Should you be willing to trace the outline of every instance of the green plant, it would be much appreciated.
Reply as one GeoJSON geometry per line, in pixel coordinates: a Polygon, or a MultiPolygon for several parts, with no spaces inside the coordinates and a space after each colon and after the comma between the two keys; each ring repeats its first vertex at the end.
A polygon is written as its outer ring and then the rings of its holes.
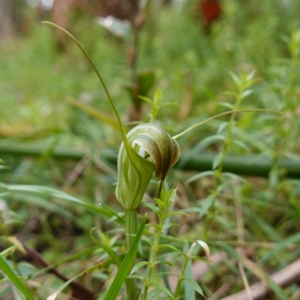
{"type": "MultiPolygon", "coordinates": [[[[104,251],[99,251],[103,262],[87,268],[85,272],[96,272],[100,265],[107,269],[101,273],[110,288],[103,288],[100,297],[110,298],[115,296],[124,281],[126,285],[129,299],[134,299],[138,293],[134,286],[142,287],[140,297],[161,297],[165,294],[171,298],[182,298],[183,294],[192,293],[194,289],[201,293],[201,288],[191,279],[191,268],[192,250],[189,252],[189,245],[193,244],[194,239],[186,238],[173,238],[167,234],[168,230],[173,228],[170,217],[177,214],[176,210],[172,212],[176,194],[174,189],[167,188],[169,182],[163,182],[166,178],[166,173],[176,159],[178,150],[176,141],[182,134],[171,137],[161,128],[153,124],[143,124],[136,127],[127,134],[118,116],[119,124],[124,143],[121,147],[119,154],[119,177],[117,189],[118,198],[124,210],[125,220],[103,204],[99,207],[94,205],[88,205],[67,195],[63,195],[57,191],[32,187],[31,192],[36,193],[40,192],[51,197],[61,197],[77,205],[86,207],[99,214],[115,219],[120,224],[124,224],[127,231],[126,239],[127,249],[126,251],[124,245],[113,233],[106,233],[97,230],[98,236],[95,240],[104,251]],[[160,180],[159,186],[155,185],[156,202],[140,201],[148,184],[153,185],[150,180],[156,168],[156,178],[160,180]],[[153,219],[149,224],[145,225],[146,221],[136,214],[136,208],[140,203],[149,208],[157,215],[158,225],[153,219]],[[181,270],[176,274],[179,278],[177,286],[174,291],[168,288],[167,282],[169,273],[163,269],[173,264],[181,270]],[[166,164],[159,164],[159,160],[153,154],[159,153],[155,147],[164,147],[166,143],[169,151],[160,151],[168,154],[166,164]],[[112,282],[112,271],[115,265],[119,267],[116,279],[112,282]],[[153,132],[158,132],[165,137],[165,140],[157,140],[157,135],[153,132]],[[142,274],[146,266],[147,276],[142,274]],[[143,251],[138,251],[139,243],[143,251]],[[149,230],[153,227],[156,231],[149,230]],[[170,155],[172,148],[174,153],[170,155]],[[143,226],[148,226],[148,230],[143,226]],[[131,182],[134,177],[135,181],[131,182]]],[[[25,186],[4,185],[0,187],[6,192],[28,192],[29,188],[25,186]]],[[[160,105],[154,98],[150,119],[151,123],[154,120],[160,105]]],[[[231,114],[231,120],[235,120],[235,114],[245,111],[256,111],[254,110],[239,110],[226,112],[218,116],[231,114]]],[[[56,290],[60,291],[71,282],[73,278],[56,290]]],[[[216,169],[216,175],[223,172],[219,165],[216,169]]],[[[231,131],[227,136],[230,144],[231,140],[231,131]]],[[[226,148],[222,157],[223,162],[226,148]]],[[[196,123],[193,128],[200,125],[196,123]]],[[[92,263],[92,259],[86,259],[92,263]]]]}
{"type": "MultiPolygon", "coordinates": [[[[156,179],[160,181],[158,196],[155,200],[158,206],[149,206],[157,215],[158,225],[152,224],[156,231],[156,237],[153,242],[147,240],[151,247],[151,252],[147,275],[144,281],[143,299],[147,299],[148,290],[151,285],[155,285],[157,289],[165,293],[175,299],[179,297],[180,285],[183,279],[186,266],[188,262],[189,256],[187,256],[182,273],[179,278],[177,287],[173,295],[159,283],[153,283],[152,278],[153,268],[157,264],[156,257],[158,251],[160,247],[160,238],[164,230],[170,226],[170,224],[164,225],[167,218],[178,213],[176,212],[168,213],[175,196],[174,190],[167,191],[164,185],[164,181],[169,170],[176,162],[179,156],[179,146],[175,140],[195,127],[203,124],[212,119],[228,114],[232,115],[228,128],[232,127],[235,114],[239,112],[252,111],[271,111],[269,110],[238,110],[238,106],[243,97],[247,95],[246,89],[250,86],[253,75],[249,75],[239,86],[240,94],[237,95],[237,103],[232,111],[226,112],[194,125],[190,128],[173,138],[160,127],[151,123],[138,125],[131,130],[127,134],[116,109],[113,101],[99,72],[81,45],[71,34],[55,24],[48,22],[44,22],[62,30],[75,41],[95,71],[104,88],[108,98],[117,118],[119,124],[119,128],[123,139],[123,143],[120,148],[118,158],[118,178],[116,192],[117,198],[125,211],[125,231],[126,237],[127,253],[121,265],[117,275],[107,292],[105,299],[114,299],[117,295],[117,291],[121,288],[121,284],[125,281],[127,286],[127,295],[128,299],[136,299],[138,296],[138,292],[132,279],[132,277],[126,278],[131,269],[134,265],[134,258],[136,254],[138,244],[143,231],[143,225],[138,229],[137,210],[154,171],[156,179]]],[[[117,253],[110,251],[106,251],[119,266],[120,262],[116,261],[117,253]]],[[[201,289],[194,281],[192,286],[201,292],[201,289]]],[[[223,160],[226,151],[221,151],[223,160]]],[[[157,113],[154,109],[151,119],[157,113]]],[[[139,266],[147,265],[143,261],[139,266]]]]}

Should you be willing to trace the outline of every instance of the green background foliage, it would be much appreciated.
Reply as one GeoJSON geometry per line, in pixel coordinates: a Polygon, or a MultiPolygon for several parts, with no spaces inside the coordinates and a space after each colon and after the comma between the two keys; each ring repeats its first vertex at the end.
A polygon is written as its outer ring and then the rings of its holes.
{"type": "MultiPolygon", "coordinates": [[[[162,228],[161,246],[156,259],[161,262],[155,270],[149,290],[149,298],[169,297],[167,280],[171,278],[170,269],[178,275],[183,271],[187,279],[176,293],[180,296],[192,294],[198,289],[209,297],[226,285],[226,291],[220,298],[230,295],[245,288],[245,278],[241,275],[240,266],[244,267],[245,276],[250,285],[284,268],[299,258],[300,230],[300,178],[289,178],[280,161],[287,160],[297,170],[300,163],[299,148],[300,125],[299,120],[300,36],[299,1],[255,1],[222,0],[223,15],[212,27],[209,35],[205,34],[196,10],[196,0],[164,7],[158,0],[151,3],[145,24],[139,32],[137,72],[154,75],[154,82],[142,103],[142,122],[156,121],[172,136],[205,119],[232,109],[273,109],[281,111],[282,115],[263,113],[243,113],[216,119],[187,133],[178,140],[182,156],[177,166],[169,172],[165,183],[167,187],[177,186],[177,195],[170,206],[170,212],[162,228]],[[205,240],[213,254],[227,254],[219,264],[213,266],[199,279],[191,279],[192,267],[203,255],[203,250],[199,250],[183,270],[187,248],[196,240],[205,240]],[[266,160],[271,164],[266,177],[239,176],[239,170],[247,168],[241,163],[234,174],[226,171],[226,156],[243,162],[244,155],[250,165],[266,160]],[[190,158],[208,155],[212,155],[209,168],[204,172],[195,171],[189,162],[190,158]],[[160,99],[153,97],[161,92],[160,99]]],[[[105,250],[108,246],[123,260],[126,254],[123,229],[124,213],[114,194],[117,178],[115,161],[122,137],[117,129],[115,117],[105,93],[92,69],[76,45],[68,41],[65,53],[58,53],[50,27],[42,24],[36,10],[26,5],[23,12],[28,25],[27,31],[1,42],[0,49],[0,205],[0,236],[1,265],[4,272],[0,274],[0,299],[13,295],[16,300],[23,297],[7,277],[38,299],[45,299],[63,286],[63,281],[25,258],[22,246],[15,237],[39,252],[46,261],[70,279],[75,279],[95,294],[95,299],[102,299],[115,274],[114,263],[105,250]],[[104,247],[98,247],[90,236],[90,229],[97,227],[97,239],[104,247]],[[31,156],[25,150],[34,149],[31,156]]],[[[80,41],[100,71],[124,123],[130,129],[130,113],[134,103],[128,89],[132,83],[127,42],[110,34],[89,16],[73,16],[70,30],[80,41]]],[[[144,263],[150,256],[149,245],[153,247],[154,235],[146,225],[137,256],[137,267],[131,275],[142,287],[148,265],[144,263]]],[[[139,210],[141,215],[149,214],[149,223],[155,223],[156,204],[148,199],[157,197],[158,183],[152,180],[139,210]]],[[[295,284],[283,290],[271,280],[267,280],[269,288],[279,297],[289,299],[298,292],[295,284]]],[[[62,291],[67,294],[71,293],[70,283],[62,291]]],[[[204,299],[198,293],[195,299],[204,299]]]]}

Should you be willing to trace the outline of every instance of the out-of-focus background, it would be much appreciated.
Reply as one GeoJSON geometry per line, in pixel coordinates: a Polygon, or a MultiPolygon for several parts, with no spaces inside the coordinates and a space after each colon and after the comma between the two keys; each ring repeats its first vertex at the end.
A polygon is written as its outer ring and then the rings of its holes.
{"type": "MultiPolygon", "coordinates": [[[[104,90],[95,73],[75,43],[65,34],[41,21],[51,21],[65,28],[78,39],[100,72],[122,118],[128,129],[139,122],[150,122],[149,114],[173,136],[204,119],[231,109],[274,109],[282,112],[280,116],[269,113],[241,113],[229,124],[230,116],[214,120],[191,131],[178,140],[183,157],[168,178],[168,184],[178,186],[178,198],[173,208],[187,212],[189,217],[177,217],[176,222],[181,226],[172,228],[168,234],[190,241],[204,239],[219,260],[196,279],[210,299],[222,299],[264,279],[261,271],[271,275],[289,266],[299,258],[300,233],[300,152],[300,108],[299,88],[300,76],[300,0],[179,0],[175,1],[67,0],[0,0],[0,214],[0,251],[18,244],[16,238],[40,253],[50,264],[62,259],[57,268],[70,279],[92,265],[91,258],[83,255],[64,263],[64,258],[95,246],[89,235],[90,229],[95,226],[106,232],[117,228],[98,215],[96,210],[89,211],[85,206],[73,204],[72,199],[54,192],[58,190],[83,200],[94,207],[100,207],[103,202],[117,212],[122,211],[114,196],[116,177],[116,157],[121,138],[115,117],[104,90]],[[159,100],[156,107],[138,96],[153,99],[154,95],[159,100]],[[211,213],[212,190],[218,194],[211,213]],[[203,159],[199,166],[192,159],[203,159]],[[240,100],[236,94],[245,91],[240,100]],[[225,157],[232,159],[225,164],[225,157]],[[241,253],[238,259],[234,253],[241,253]]],[[[45,272],[41,276],[31,277],[28,284],[36,293],[36,299],[43,299],[63,283],[60,279],[45,272]]],[[[268,288],[279,293],[252,299],[278,299],[283,295],[288,299],[300,299],[299,280],[292,280],[284,286],[276,281],[268,281],[268,288]]],[[[79,280],[96,294],[104,290],[108,272],[99,270],[79,280]]],[[[32,261],[19,253],[6,258],[20,275],[36,274],[32,261]]],[[[0,299],[23,299],[2,273],[0,299]]],[[[149,188],[149,196],[154,196],[155,184],[149,188]]],[[[93,263],[99,258],[90,250],[93,255],[93,263]]],[[[300,278],[298,272],[292,278],[300,278]]]]}

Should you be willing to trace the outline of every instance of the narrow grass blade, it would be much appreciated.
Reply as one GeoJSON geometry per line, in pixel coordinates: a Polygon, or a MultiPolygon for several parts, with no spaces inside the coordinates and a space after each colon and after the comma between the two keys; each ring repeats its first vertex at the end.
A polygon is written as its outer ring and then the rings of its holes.
{"type": "Polygon", "coordinates": [[[115,300],[122,286],[130,272],[135,259],[138,248],[139,243],[141,239],[144,229],[146,221],[146,217],[144,217],[140,226],[138,230],[137,234],[133,243],[125,257],[122,263],[114,280],[108,290],[104,298],[104,300],[115,300]]]}
{"type": "MultiPolygon", "coordinates": [[[[184,290],[185,294],[185,299],[194,300],[196,299],[195,294],[194,288],[188,280],[185,279],[189,278],[193,278],[192,268],[192,264],[191,260],[188,260],[185,272],[184,290]]],[[[184,252],[187,253],[189,251],[187,243],[185,243],[184,248],[184,252]]]]}
{"type": "Polygon", "coordinates": [[[34,300],[33,296],[19,278],[14,273],[6,262],[0,254],[0,268],[6,275],[16,286],[24,295],[26,297],[30,300],[34,300]]]}
{"type": "Polygon", "coordinates": [[[102,243],[96,238],[93,235],[93,231],[97,229],[95,228],[93,228],[90,232],[90,236],[92,240],[96,243],[111,257],[118,266],[122,265],[121,264],[121,260],[117,253],[112,249],[108,246],[102,243]]]}
{"type": "Polygon", "coordinates": [[[117,221],[122,224],[124,223],[124,219],[123,219],[117,214],[111,210],[105,209],[89,203],[83,201],[73,196],[53,188],[35,185],[22,185],[6,184],[0,183],[0,189],[7,190],[13,192],[25,192],[37,194],[41,194],[47,196],[53,197],[65,200],[69,202],[74,203],[78,205],[83,206],[89,209],[95,213],[100,214],[109,218],[116,217],[117,221]]]}
{"type": "Polygon", "coordinates": [[[168,296],[168,299],[173,299],[175,300],[175,298],[172,294],[170,290],[168,290],[165,286],[158,282],[152,282],[152,285],[156,287],[156,289],[157,289],[168,296]]]}
{"type": "Polygon", "coordinates": [[[91,257],[95,251],[96,250],[98,249],[98,246],[93,246],[95,247],[88,248],[78,252],[72,255],[66,257],[60,260],[59,260],[52,264],[47,267],[46,267],[35,272],[33,274],[31,277],[33,278],[37,277],[46,273],[51,269],[61,265],[66,262],[70,261],[74,260],[73,261],[81,259],[83,257],[87,257],[87,256],[91,257]]]}
{"type": "Polygon", "coordinates": [[[71,97],[67,97],[65,98],[67,102],[75,106],[101,122],[109,125],[115,129],[117,130],[119,129],[119,125],[117,121],[114,120],[114,117],[110,116],[110,115],[99,110],[95,108],[81,102],[71,97]]]}
{"type": "Polygon", "coordinates": [[[60,292],[65,288],[73,281],[79,277],[85,275],[85,274],[89,274],[99,269],[105,265],[105,262],[100,262],[100,263],[93,266],[89,268],[78,274],[72,278],[70,279],[62,285],[54,292],[46,298],[48,299],[46,300],[55,300],[60,292]]]}
{"type": "MultiPolygon", "coordinates": [[[[298,244],[300,241],[300,233],[296,233],[279,242],[277,247],[269,251],[266,255],[261,258],[260,263],[263,263],[279,254],[277,253],[281,251],[286,248],[291,244],[298,244]]],[[[295,254],[296,256],[296,253],[295,254]]]]}
{"type": "Polygon", "coordinates": [[[268,285],[268,286],[277,297],[279,299],[285,300],[289,300],[289,298],[281,287],[275,283],[271,277],[253,262],[247,258],[248,257],[243,256],[237,252],[231,247],[227,245],[222,245],[223,250],[228,253],[228,255],[244,265],[248,270],[268,285]]]}
{"type": "MultiPolygon", "coordinates": [[[[198,293],[204,297],[205,297],[201,287],[200,286],[196,281],[191,278],[185,278],[185,282],[187,282],[193,289],[194,290],[198,293]]],[[[194,298],[184,298],[187,299],[196,299],[194,298]]]]}

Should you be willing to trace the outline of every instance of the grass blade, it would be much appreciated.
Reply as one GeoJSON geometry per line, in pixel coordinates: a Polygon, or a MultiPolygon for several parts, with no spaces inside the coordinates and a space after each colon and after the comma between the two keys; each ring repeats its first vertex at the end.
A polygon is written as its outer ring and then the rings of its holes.
{"type": "Polygon", "coordinates": [[[124,220],[116,213],[111,210],[105,209],[97,206],[90,203],[85,202],[73,196],[53,188],[35,185],[24,185],[6,184],[0,183],[0,189],[7,190],[13,192],[25,192],[44,195],[65,200],[72,203],[83,206],[89,209],[95,213],[100,214],[109,218],[116,217],[118,223],[124,224],[124,220]]]}
{"type": "Polygon", "coordinates": [[[104,298],[104,300],[112,300],[116,299],[117,296],[119,291],[120,290],[122,285],[129,274],[132,268],[132,266],[136,257],[136,255],[138,248],[139,243],[142,236],[146,221],[146,217],[144,217],[140,226],[138,230],[137,234],[133,243],[125,257],[122,263],[114,280],[108,290],[104,298]]]}
{"type": "Polygon", "coordinates": [[[19,278],[14,273],[6,262],[0,254],[0,268],[6,275],[16,286],[24,295],[26,297],[30,300],[34,300],[33,296],[19,278]]]}
{"type": "Polygon", "coordinates": [[[241,255],[228,245],[223,245],[222,248],[223,248],[225,252],[227,252],[229,256],[242,263],[248,270],[267,284],[270,289],[278,298],[278,299],[287,300],[289,299],[285,292],[284,291],[279,285],[275,283],[271,277],[253,262],[246,257],[241,255]]]}
{"type": "Polygon", "coordinates": [[[67,102],[78,108],[88,114],[101,122],[109,125],[115,129],[117,130],[119,129],[119,125],[117,121],[115,121],[113,117],[108,114],[101,111],[95,108],[81,102],[69,96],[65,98],[67,102]]]}
{"type": "Polygon", "coordinates": [[[121,260],[117,253],[112,249],[108,246],[102,243],[96,238],[93,235],[93,231],[97,229],[95,228],[93,228],[90,232],[90,236],[92,240],[100,246],[113,260],[118,266],[118,268],[121,264],[121,260]]]}

